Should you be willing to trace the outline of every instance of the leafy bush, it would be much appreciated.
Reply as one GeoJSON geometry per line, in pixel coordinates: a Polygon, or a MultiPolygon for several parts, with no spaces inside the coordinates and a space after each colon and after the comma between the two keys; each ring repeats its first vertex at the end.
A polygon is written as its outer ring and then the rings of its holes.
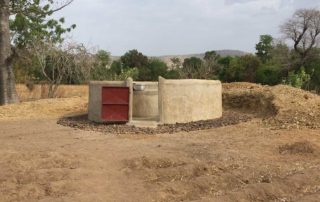
{"type": "Polygon", "coordinates": [[[303,67],[296,73],[293,71],[289,72],[288,76],[284,81],[285,84],[295,87],[300,88],[304,87],[302,86],[309,82],[311,78],[309,74],[306,73],[304,67],[303,67]]]}
{"type": "Polygon", "coordinates": [[[274,65],[265,65],[257,70],[256,76],[256,80],[258,83],[270,85],[274,85],[278,84],[281,80],[280,75],[280,69],[278,66],[274,65]]]}
{"type": "Polygon", "coordinates": [[[134,49],[135,50],[131,50],[125,53],[120,59],[121,62],[123,67],[135,68],[136,66],[137,68],[146,67],[148,64],[148,57],[144,55],[140,52],[138,50],[134,49]]]}
{"type": "Polygon", "coordinates": [[[170,70],[166,73],[165,78],[168,79],[180,79],[180,74],[178,70],[174,69],[173,69],[171,70],[170,70]]]}
{"type": "Polygon", "coordinates": [[[112,80],[125,80],[130,77],[134,80],[136,80],[138,78],[139,74],[139,70],[136,68],[131,68],[127,69],[122,69],[120,74],[115,74],[112,76],[112,80]]]}
{"type": "Polygon", "coordinates": [[[255,82],[256,72],[259,68],[261,64],[260,60],[255,56],[253,55],[247,55],[243,56],[234,58],[230,61],[225,61],[229,63],[227,67],[227,68],[222,70],[224,78],[222,79],[225,81],[231,82],[238,81],[255,82]]]}
{"type": "Polygon", "coordinates": [[[95,63],[93,68],[90,73],[90,79],[95,80],[109,80],[111,75],[111,73],[109,69],[110,58],[110,54],[107,52],[103,50],[101,50],[97,52],[95,59],[95,63]]]}
{"type": "Polygon", "coordinates": [[[309,57],[305,64],[306,70],[305,68],[306,73],[310,75],[311,78],[307,85],[304,86],[305,89],[310,90],[314,90],[319,93],[320,93],[320,49],[315,49],[317,50],[313,50],[313,52],[312,57],[309,57]]]}
{"type": "Polygon", "coordinates": [[[139,70],[139,75],[138,79],[141,81],[157,81],[159,76],[165,77],[167,73],[168,69],[167,64],[162,61],[158,59],[151,59],[146,67],[140,67],[139,70]]]}

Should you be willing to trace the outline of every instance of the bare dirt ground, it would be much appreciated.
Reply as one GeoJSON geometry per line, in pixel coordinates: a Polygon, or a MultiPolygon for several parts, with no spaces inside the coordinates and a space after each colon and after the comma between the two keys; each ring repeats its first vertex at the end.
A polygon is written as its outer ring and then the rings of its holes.
{"type": "MultiPolygon", "coordinates": [[[[30,102],[26,107],[22,107],[23,103],[16,106],[0,107],[0,143],[0,201],[280,201],[320,201],[320,132],[318,118],[319,96],[290,89],[283,91],[294,93],[295,100],[290,100],[290,106],[297,107],[292,101],[301,103],[297,103],[302,109],[291,108],[280,101],[282,87],[267,88],[271,97],[269,101],[257,98],[262,87],[253,87],[247,84],[226,85],[224,91],[225,108],[234,109],[255,115],[251,121],[207,130],[150,135],[118,135],[105,132],[79,130],[57,124],[57,117],[67,114],[80,112],[82,108],[67,104],[67,99],[56,104],[52,103],[49,108],[60,107],[57,112],[46,111],[41,106],[47,105],[48,100],[42,100],[33,104],[34,110],[19,116],[23,109],[32,109],[30,102]],[[246,95],[251,94],[250,105],[245,105],[237,101],[244,99],[242,94],[246,95]],[[48,113],[37,119],[29,114],[42,112],[48,113]],[[253,110],[258,104],[265,103],[263,110],[253,110]],[[288,118],[290,113],[294,113],[298,117],[288,118]],[[314,118],[301,122],[310,116],[314,118]],[[271,112],[267,108],[276,110],[271,112]],[[11,113],[11,118],[6,118],[11,113]]],[[[85,100],[77,101],[85,112],[85,100]]]]}

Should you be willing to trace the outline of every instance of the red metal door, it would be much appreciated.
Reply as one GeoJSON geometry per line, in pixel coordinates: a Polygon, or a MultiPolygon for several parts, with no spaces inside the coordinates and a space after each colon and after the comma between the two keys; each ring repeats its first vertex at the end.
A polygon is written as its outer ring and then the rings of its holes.
{"type": "Polygon", "coordinates": [[[128,122],[129,118],[129,88],[127,87],[102,87],[102,113],[101,111],[102,120],[110,122],[128,122]]]}

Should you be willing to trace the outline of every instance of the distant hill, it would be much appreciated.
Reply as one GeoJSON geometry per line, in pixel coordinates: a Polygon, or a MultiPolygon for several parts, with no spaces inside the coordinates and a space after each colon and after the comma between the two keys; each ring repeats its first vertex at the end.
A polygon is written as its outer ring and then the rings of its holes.
{"type": "MultiPolygon", "coordinates": [[[[151,58],[157,58],[163,61],[169,65],[170,67],[171,63],[171,58],[179,58],[182,62],[187,58],[194,57],[201,58],[201,60],[204,56],[204,53],[198,53],[200,54],[195,54],[177,55],[173,55],[155,56],[148,56],[151,58]]],[[[216,50],[216,51],[219,55],[224,57],[225,56],[242,56],[248,54],[250,53],[248,53],[243,51],[235,50],[216,50]]],[[[121,57],[117,56],[113,56],[111,57],[113,61],[116,60],[117,60],[121,57]]]]}
{"type": "MultiPolygon", "coordinates": [[[[183,62],[185,58],[195,57],[203,59],[205,53],[198,53],[200,54],[196,54],[178,55],[170,55],[154,57],[152,58],[158,58],[160,59],[169,65],[171,65],[171,58],[175,58],[174,57],[178,58],[183,62]]],[[[217,54],[218,54],[223,57],[228,56],[241,56],[249,54],[249,53],[243,51],[235,50],[216,50],[217,54]]]]}

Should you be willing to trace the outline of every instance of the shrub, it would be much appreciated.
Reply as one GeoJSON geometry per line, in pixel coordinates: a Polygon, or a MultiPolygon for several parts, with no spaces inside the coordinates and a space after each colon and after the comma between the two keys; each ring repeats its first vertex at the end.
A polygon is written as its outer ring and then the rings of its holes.
{"type": "Polygon", "coordinates": [[[285,84],[295,87],[300,88],[304,87],[302,86],[309,82],[311,78],[309,74],[306,73],[304,67],[302,67],[298,72],[294,72],[294,71],[289,72],[288,76],[284,81],[285,84]]]}
{"type": "Polygon", "coordinates": [[[278,66],[272,65],[265,65],[257,70],[256,76],[256,80],[258,83],[270,85],[274,85],[278,84],[281,80],[280,75],[280,69],[278,66]]]}
{"type": "Polygon", "coordinates": [[[138,78],[139,74],[139,72],[137,68],[132,68],[128,69],[122,69],[120,74],[119,75],[115,74],[114,73],[112,81],[113,80],[125,80],[130,77],[134,80],[136,80],[138,78]]]}
{"type": "Polygon", "coordinates": [[[178,70],[173,69],[171,70],[170,70],[166,73],[165,78],[168,79],[180,79],[180,74],[178,70]]]}

